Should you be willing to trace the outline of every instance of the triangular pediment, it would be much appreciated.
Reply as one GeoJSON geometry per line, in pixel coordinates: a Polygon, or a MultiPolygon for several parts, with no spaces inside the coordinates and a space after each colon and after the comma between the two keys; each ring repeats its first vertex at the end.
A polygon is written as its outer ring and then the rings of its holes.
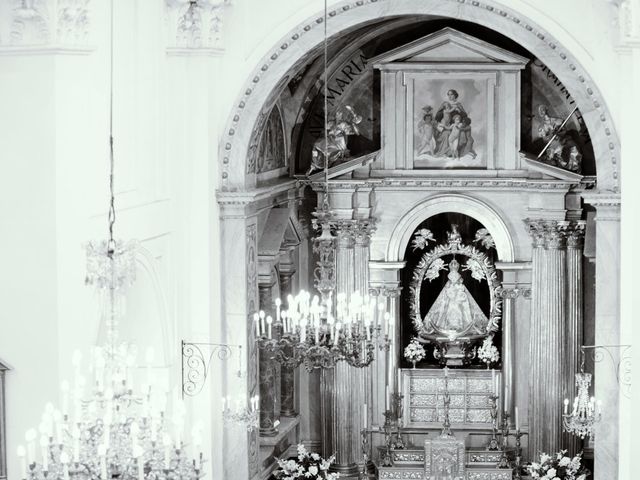
{"type": "Polygon", "coordinates": [[[523,66],[527,63],[528,59],[469,35],[448,27],[443,29],[371,59],[368,63],[373,64],[375,68],[383,68],[386,64],[399,63],[450,63],[505,64],[517,66],[523,66]]]}
{"type": "Polygon", "coordinates": [[[525,164],[530,170],[538,172],[555,179],[572,182],[580,183],[584,177],[580,174],[563,169],[540,161],[529,154],[522,152],[519,154],[525,164]]]}

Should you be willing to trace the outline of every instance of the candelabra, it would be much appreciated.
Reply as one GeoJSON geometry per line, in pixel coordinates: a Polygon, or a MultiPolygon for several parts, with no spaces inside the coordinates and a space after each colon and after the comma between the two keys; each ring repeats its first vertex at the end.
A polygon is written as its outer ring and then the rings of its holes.
{"type": "Polygon", "coordinates": [[[582,439],[587,436],[593,437],[593,429],[596,423],[600,421],[601,417],[601,402],[596,407],[596,402],[594,397],[589,398],[589,389],[591,382],[591,373],[585,373],[581,367],[581,372],[575,374],[575,383],[578,388],[578,393],[574,400],[573,409],[569,415],[568,410],[569,400],[565,398],[564,403],[563,425],[566,432],[571,433],[578,436],[582,439]]]}
{"type": "Polygon", "coordinates": [[[400,426],[403,415],[403,410],[402,399],[405,397],[399,393],[393,393],[392,396],[393,411],[395,412],[396,434],[395,440],[393,441],[393,445],[394,449],[405,449],[406,447],[401,435],[401,428],[400,426]]]}
{"type": "Polygon", "coordinates": [[[499,444],[497,437],[497,420],[498,412],[497,401],[499,397],[497,394],[493,393],[489,396],[491,403],[491,411],[490,411],[492,422],[492,436],[486,448],[487,450],[492,451],[496,451],[500,449],[499,444]]]}
{"type": "Polygon", "coordinates": [[[506,409],[503,413],[502,420],[501,429],[502,451],[501,456],[497,464],[497,468],[504,469],[511,468],[510,462],[507,456],[507,451],[509,431],[509,425],[508,423],[509,415],[506,409]]]}
{"type": "Polygon", "coordinates": [[[515,469],[514,480],[521,480],[522,476],[522,454],[521,437],[526,434],[521,432],[519,428],[516,428],[515,439],[515,469]]]}
{"type": "Polygon", "coordinates": [[[288,310],[281,310],[282,302],[276,299],[276,320],[262,312],[254,314],[254,324],[258,344],[261,349],[284,366],[295,367],[303,363],[308,371],[320,368],[332,368],[339,361],[345,361],[351,366],[360,368],[368,366],[373,360],[376,346],[381,350],[388,350],[393,326],[393,318],[384,311],[384,304],[376,305],[376,301],[367,296],[363,297],[356,292],[347,300],[346,295],[338,293],[335,316],[332,312],[331,295],[322,303],[316,295],[312,299],[308,292],[302,291],[296,297],[288,296],[288,310]]]}
{"type": "Polygon", "coordinates": [[[449,413],[450,409],[450,396],[448,388],[448,367],[444,367],[444,395],[443,397],[444,411],[443,428],[440,435],[440,438],[453,438],[454,436],[451,430],[450,417],[449,413]]]}
{"type": "Polygon", "coordinates": [[[381,465],[386,467],[393,466],[391,451],[393,447],[392,442],[392,420],[394,416],[394,412],[391,410],[384,411],[385,421],[383,428],[385,439],[385,449],[381,461],[381,465]]]}
{"type": "Polygon", "coordinates": [[[226,425],[236,424],[245,425],[248,432],[250,432],[258,428],[259,422],[259,396],[256,395],[250,399],[250,404],[249,408],[243,405],[243,399],[239,400],[236,407],[232,407],[230,398],[223,398],[223,418],[226,425]]]}
{"type": "Polygon", "coordinates": [[[361,431],[361,440],[363,460],[363,465],[359,477],[360,480],[366,480],[370,477],[367,470],[369,462],[369,446],[368,431],[365,427],[361,431]]]}

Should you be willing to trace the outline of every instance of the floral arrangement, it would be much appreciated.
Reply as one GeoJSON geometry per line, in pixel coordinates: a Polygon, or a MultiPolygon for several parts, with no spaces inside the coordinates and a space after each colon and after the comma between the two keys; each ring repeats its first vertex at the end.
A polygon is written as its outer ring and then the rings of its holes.
{"type": "Polygon", "coordinates": [[[581,465],[581,453],[572,458],[565,455],[568,450],[563,450],[553,456],[542,453],[540,458],[540,462],[534,462],[526,468],[532,477],[531,478],[545,480],[585,480],[589,472],[586,468],[581,465]]]}
{"type": "Polygon", "coordinates": [[[478,349],[477,354],[478,358],[482,361],[486,363],[488,366],[499,361],[500,357],[497,347],[492,343],[492,337],[488,337],[484,339],[482,346],[478,349]]]}
{"type": "Polygon", "coordinates": [[[302,443],[297,446],[297,460],[292,459],[288,460],[278,460],[279,469],[273,475],[279,480],[309,479],[312,480],[335,480],[339,478],[339,473],[329,473],[329,468],[335,459],[335,455],[326,460],[322,458],[319,454],[308,452],[302,443]]]}
{"type": "Polygon", "coordinates": [[[425,350],[421,343],[415,338],[413,338],[404,351],[404,356],[406,360],[414,364],[419,362],[425,358],[426,354],[425,350]]]}

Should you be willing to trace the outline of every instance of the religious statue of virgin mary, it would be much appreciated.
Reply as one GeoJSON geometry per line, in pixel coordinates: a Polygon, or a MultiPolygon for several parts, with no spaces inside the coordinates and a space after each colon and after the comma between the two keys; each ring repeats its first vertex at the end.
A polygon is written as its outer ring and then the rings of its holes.
{"type": "Polygon", "coordinates": [[[424,318],[424,326],[429,330],[434,328],[451,336],[457,336],[465,332],[473,325],[486,325],[488,320],[464,284],[463,279],[459,271],[460,265],[454,257],[449,264],[449,272],[447,276],[447,282],[424,318]]]}

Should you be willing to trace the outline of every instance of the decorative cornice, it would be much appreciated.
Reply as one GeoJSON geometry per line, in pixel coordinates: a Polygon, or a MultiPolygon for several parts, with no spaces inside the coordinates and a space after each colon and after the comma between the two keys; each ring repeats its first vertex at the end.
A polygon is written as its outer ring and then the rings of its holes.
{"type": "Polygon", "coordinates": [[[616,192],[596,191],[589,191],[587,192],[582,192],[581,196],[585,202],[596,207],[596,208],[601,206],[610,207],[620,207],[621,203],[621,194],[616,192]]]}
{"type": "MultiPolygon", "coordinates": [[[[465,190],[531,190],[556,192],[561,191],[568,191],[576,184],[571,182],[556,180],[545,180],[514,178],[428,178],[423,179],[395,177],[380,179],[329,180],[329,189],[352,189],[356,186],[374,188],[380,191],[402,188],[404,190],[421,190],[426,188],[434,190],[443,190],[448,191],[452,189],[465,190]]],[[[315,191],[319,191],[325,188],[325,183],[315,182],[310,184],[315,191]]]]}
{"type": "MultiPolygon", "coordinates": [[[[514,25],[523,29],[538,42],[542,42],[549,49],[548,56],[556,55],[565,63],[582,85],[587,97],[591,99],[594,110],[598,112],[603,129],[610,138],[608,148],[613,169],[612,175],[614,189],[619,189],[620,183],[618,172],[618,159],[619,153],[616,149],[617,141],[610,126],[612,122],[607,116],[608,112],[604,103],[600,98],[600,94],[587,73],[582,71],[573,56],[559,48],[559,43],[554,37],[534,23],[523,18],[514,10],[508,9],[499,3],[488,0],[481,1],[475,0],[440,0],[443,4],[448,2],[454,9],[463,5],[481,10],[511,21],[514,25]]],[[[228,182],[231,151],[233,149],[234,135],[240,125],[245,106],[251,97],[255,87],[273,64],[277,62],[283,52],[290,48],[295,46],[295,42],[313,29],[324,27],[324,20],[321,15],[314,19],[310,19],[287,34],[279,43],[279,48],[264,56],[258,67],[253,71],[249,81],[245,83],[242,94],[236,103],[236,109],[227,125],[227,131],[221,142],[221,154],[222,160],[221,183],[224,188],[228,182]]],[[[342,2],[328,12],[328,16],[332,18],[355,9],[372,4],[386,2],[391,4],[392,0],[351,0],[342,2]]],[[[633,0],[624,0],[624,3],[630,2],[633,0]]]]}

